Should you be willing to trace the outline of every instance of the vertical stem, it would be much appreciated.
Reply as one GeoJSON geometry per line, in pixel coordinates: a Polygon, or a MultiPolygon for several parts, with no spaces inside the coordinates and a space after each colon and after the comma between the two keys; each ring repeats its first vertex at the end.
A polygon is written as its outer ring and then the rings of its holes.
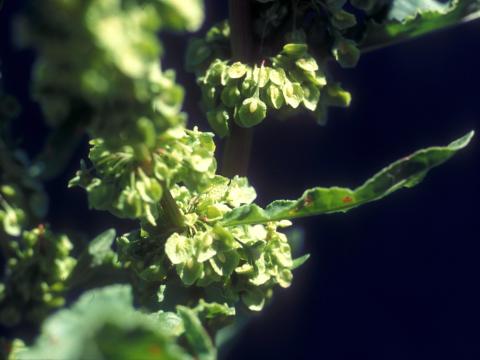
{"type": "MultiPolygon", "coordinates": [[[[232,59],[234,61],[240,61],[245,63],[252,62],[253,54],[253,39],[251,11],[251,0],[229,0],[229,19],[230,23],[232,59]]],[[[227,139],[225,145],[222,170],[222,174],[227,177],[232,177],[235,175],[245,176],[247,173],[251,149],[253,130],[248,128],[243,128],[239,126],[233,121],[230,122],[230,135],[227,139]]]]}

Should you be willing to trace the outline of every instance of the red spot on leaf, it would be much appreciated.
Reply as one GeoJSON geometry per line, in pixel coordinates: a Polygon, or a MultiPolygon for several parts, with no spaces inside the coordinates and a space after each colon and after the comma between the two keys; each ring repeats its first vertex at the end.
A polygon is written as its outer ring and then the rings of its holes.
{"type": "Polygon", "coordinates": [[[158,355],[162,353],[162,350],[160,346],[156,345],[151,345],[148,350],[150,354],[158,355]]]}
{"type": "Polygon", "coordinates": [[[311,196],[309,194],[304,200],[304,206],[307,207],[311,206],[313,204],[313,200],[311,196]]]}
{"type": "Polygon", "coordinates": [[[345,204],[347,204],[353,202],[353,198],[349,196],[346,196],[342,198],[342,202],[345,204]]]}

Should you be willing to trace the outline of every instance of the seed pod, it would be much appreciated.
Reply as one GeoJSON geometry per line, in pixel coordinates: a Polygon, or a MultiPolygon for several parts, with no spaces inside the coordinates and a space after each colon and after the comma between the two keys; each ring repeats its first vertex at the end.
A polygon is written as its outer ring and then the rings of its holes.
{"type": "Polygon", "coordinates": [[[258,98],[252,97],[244,100],[238,111],[237,117],[235,119],[238,124],[243,127],[251,127],[256,125],[260,123],[266,116],[266,104],[258,98]]]}

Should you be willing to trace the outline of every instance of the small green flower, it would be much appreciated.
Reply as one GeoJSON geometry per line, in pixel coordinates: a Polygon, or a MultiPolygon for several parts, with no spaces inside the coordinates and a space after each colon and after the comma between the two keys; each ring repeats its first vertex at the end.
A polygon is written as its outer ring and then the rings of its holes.
{"type": "Polygon", "coordinates": [[[248,67],[244,64],[240,62],[234,62],[228,69],[228,76],[232,79],[237,79],[241,78],[246,74],[248,67]]]}
{"type": "Polygon", "coordinates": [[[259,99],[254,97],[252,97],[244,100],[238,111],[237,117],[235,119],[240,126],[245,127],[252,127],[258,124],[265,119],[266,115],[267,108],[265,103],[259,99]]]}
{"type": "Polygon", "coordinates": [[[296,83],[286,82],[282,90],[285,100],[286,103],[290,106],[295,109],[299,106],[303,99],[304,95],[302,87],[299,83],[296,83]]]}

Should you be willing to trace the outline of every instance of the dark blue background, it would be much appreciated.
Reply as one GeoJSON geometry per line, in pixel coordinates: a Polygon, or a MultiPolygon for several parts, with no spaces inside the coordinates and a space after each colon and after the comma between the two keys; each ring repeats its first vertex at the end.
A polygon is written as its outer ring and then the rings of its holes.
{"type": "MultiPolygon", "coordinates": [[[[435,170],[416,188],[398,192],[385,199],[343,215],[331,215],[298,221],[305,231],[305,250],[313,255],[307,264],[296,272],[291,289],[277,291],[274,302],[248,325],[227,357],[231,359],[326,359],[331,360],[480,359],[480,260],[479,212],[480,148],[477,138],[470,147],[443,166],[435,170]]],[[[332,111],[328,127],[318,127],[307,114],[285,122],[266,121],[255,130],[250,176],[263,204],[275,199],[298,197],[305,188],[320,185],[356,186],[385,165],[421,147],[444,144],[480,126],[480,25],[479,21],[364,55],[355,70],[331,69],[353,95],[352,107],[332,111]]],[[[6,0],[6,8],[0,14],[0,52],[7,87],[22,100],[24,112],[15,129],[23,136],[23,143],[32,154],[40,149],[46,131],[36,105],[28,101],[30,69],[33,53],[14,50],[9,41],[9,22],[12,12],[20,6],[20,1],[6,0]]],[[[66,180],[72,176],[86,150],[85,145],[62,176],[46,184],[52,199],[49,221],[56,230],[86,230],[91,236],[113,225],[122,230],[129,230],[132,225],[117,220],[104,213],[88,211],[84,192],[66,189],[66,180]]],[[[190,122],[206,129],[205,121],[196,106],[199,93],[193,77],[181,70],[186,38],[168,34],[164,37],[167,53],[163,67],[177,69],[178,79],[187,89],[185,109],[190,115],[190,122]]],[[[206,28],[226,15],[226,2],[209,0],[206,28]]]]}

